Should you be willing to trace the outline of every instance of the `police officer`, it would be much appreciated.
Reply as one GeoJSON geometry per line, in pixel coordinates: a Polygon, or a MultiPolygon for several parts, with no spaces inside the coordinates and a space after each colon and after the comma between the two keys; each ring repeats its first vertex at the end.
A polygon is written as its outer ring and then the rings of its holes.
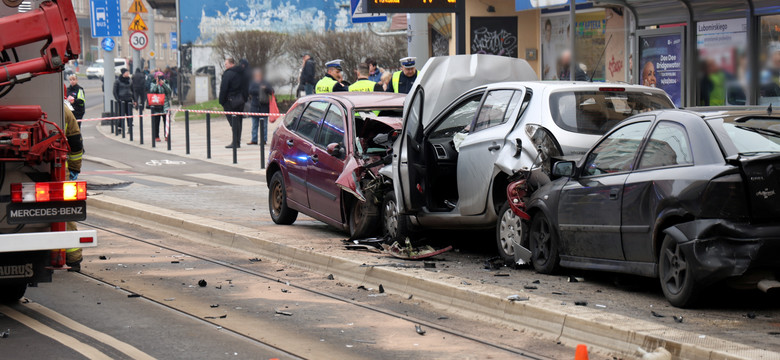
{"type": "Polygon", "coordinates": [[[368,79],[369,69],[368,64],[362,63],[358,65],[358,80],[354,83],[348,87],[350,92],[365,92],[382,91],[384,90],[382,86],[376,82],[372,81],[368,79]]]}
{"type": "Polygon", "coordinates": [[[402,70],[393,73],[392,79],[386,91],[390,92],[408,94],[419,73],[416,68],[416,57],[406,57],[399,60],[402,66],[402,70]]]}
{"type": "Polygon", "coordinates": [[[322,79],[318,81],[315,87],[315,91],[317,94],[324,93],[348,91],[348,87],[344,83],[342,75],[342,64],[343,60],[338,59],[330,61],[325,64],[327,73],[322,79]]]}

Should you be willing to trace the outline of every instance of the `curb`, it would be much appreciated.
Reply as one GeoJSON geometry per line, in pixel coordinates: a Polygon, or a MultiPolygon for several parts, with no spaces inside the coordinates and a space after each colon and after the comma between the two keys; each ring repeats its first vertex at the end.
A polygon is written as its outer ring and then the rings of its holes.
{"type": "Polygon", "coordinates": [[[475,318],[512,327],[521,327],[533,332],[556,338],[563,343],[572,346],[583,343],[600,351],[629,358],[636,357],[637,348],[651,350],[663,346],[677,359],[706,360],[738,360],[779,358],[776,353],[716,338],[706,338],[706,345],[692,344],[670,339],[670,335],[687,340],[701,340],[694,333],[672,329],[659,324],[613,314],[607,319],[601,310],[579,307],[562,308],[551,306],[551,300],[538,296],[523,302],[511,302],[495,293],[466,289],[420,275],[382,267],[361,267],[359,262],[336,256],[326,255],[307,249],[294,248],[281,243],[284,237],[239,225],[232,224],[131,201],[101,195],[87,198],[90,209],[107,218],[214,245],[220,245],[275,259],[281,262],[316,272],[333,275],[356,284],[383,284],[386,291],[404,296],[412,295],[437,307],[475,318]]]}

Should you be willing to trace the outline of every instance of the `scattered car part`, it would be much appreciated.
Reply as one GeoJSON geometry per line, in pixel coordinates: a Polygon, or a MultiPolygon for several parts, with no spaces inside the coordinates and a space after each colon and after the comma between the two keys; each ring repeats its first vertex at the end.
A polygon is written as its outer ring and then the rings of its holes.
{"type": "Polygon", "coordinates": [[[407,238],[406,245],[402,247],[398,242],[394,242],[391,246],[384,245],[384,248],[387,253],[397,258],[412,260],[418,260],[427,258],[441,254],[448,251],[452,250],[452,245],[438,250],[428,245],[424,245],[420,247],[413,247],[407,238]]]}
{"type": "Polygon", "coordinates": [[[422,329],[421,325],[417,324],[415,324],[415,328],[416,332],[420,335],[425,335],[426,331],[423,329],[422,329]]]}

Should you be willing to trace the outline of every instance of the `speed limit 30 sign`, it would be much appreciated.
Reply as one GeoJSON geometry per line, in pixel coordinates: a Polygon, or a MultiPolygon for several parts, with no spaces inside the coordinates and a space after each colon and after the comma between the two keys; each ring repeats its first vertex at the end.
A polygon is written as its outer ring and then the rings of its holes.
{"type": "Polygon", "coordinates": [[[134,31],[136,32],[131,33],[129,38],[130,44],[132,48],[139,51],[145,49],[148,44],[148,39],[147,35],[143,32],[139,31],[134,31]]]}

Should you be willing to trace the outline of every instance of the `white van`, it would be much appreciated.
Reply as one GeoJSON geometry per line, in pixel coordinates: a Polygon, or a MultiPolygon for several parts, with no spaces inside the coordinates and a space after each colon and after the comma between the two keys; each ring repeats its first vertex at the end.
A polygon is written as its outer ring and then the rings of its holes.
{"type": "MultiPolygon", "coordinates": [[[[87,68],[86,73],[88,79],[95,79],[102,78],[104,74],[103,65],[103,59],[97,59],[91,66],[87,68]]],[[[114,58],[114,71],[116,76],[120,76],[122,68],[127,68],[129,71],[128,63],[127,59],[121,58],[114,58]]]]}

